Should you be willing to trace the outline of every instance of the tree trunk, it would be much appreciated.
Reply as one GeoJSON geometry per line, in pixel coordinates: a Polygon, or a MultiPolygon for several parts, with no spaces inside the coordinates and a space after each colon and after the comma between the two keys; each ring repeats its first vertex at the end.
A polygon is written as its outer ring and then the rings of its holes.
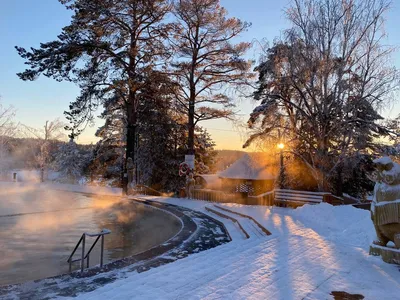
{"type": "Polygon", "coordinates": [[[187,154],[192,155],[194,155],[194,131],[195,127],[194,122],[194,107],[195,109],[194,101],[190,101],[189,105],[188,124],[188,150],[187,154]]]}
{"type": "MultiPolygon", "coordinates": [[[[132,158],[132,160],[135,164],[135,148],[136,138],[137,114],[135,102],[135,95],[132,91],[129,96],[129,101],[127,105],[127,122],[126,145],[126,151],[124,167],[123,174],[123,180],[122,185],[124,194],[128,193],[128,174],[127,164],[128,158],[132,158]]],[[[136,178],[133,179],[136,180],[136,178]]]]}
{"type": "Polygon", "coordinates": [[[282,189],[286,188],[286,182],[284,164],[284,159],[283,152],[281,149],[280,154],[280,165],[279,182],[279,188],[282,189]]]}
{"type": "Polygon", "coordinates": [[[44,180],[44,168],[45,167],[41,166],[40,171],[40,180],[43,184],[44,180]]]}
{"type": "Polygon", "coordinates": [[[335,191],[336,196],[340,196],[339,197],[343,196],[343,183],[342,168],[343,167],[339,166],[337,167],[337,171],[335,191]]]}
{"type": "MultiPolygon", "coordinates": [[[[135,165],[135,154],[137,115],[136,95],[136,91],[131,87],[131,82],[136,82],[136,62],[137,44],[136,35],[134,34],[134,30],[132,30],[130,40],[129,66],[128,75],[129,89],[128,100],[126,104],[127,129],[126,136],[126,150],[124,163],[123,178],[122,182],[123,194],[128,194],[128,186],[130,183],[128,179],[128,159],[131,158],[134,165],[135,165]]],[[[138,26],[136,16],[136,6],[135,4],[132,14],[132,28],[136,30],[138,26]]]]}

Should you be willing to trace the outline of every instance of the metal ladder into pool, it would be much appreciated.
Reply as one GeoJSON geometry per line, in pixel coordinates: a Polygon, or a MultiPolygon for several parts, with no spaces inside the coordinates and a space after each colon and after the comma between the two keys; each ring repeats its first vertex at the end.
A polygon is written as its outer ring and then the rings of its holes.
{"type": "Polygon", "coordinates": [[[80,239],[69,257],[67,261],[69,264],[69,272],[73,271],[72,270],[72,263],[79,261],[81,262],[81,272],[83,272],[85,263],[84,264],[86,258],[87,261],[87,268],[89,268],[89,260],[90,254],[96,244],[101,237],[101,246],[100,263],[100,267],[104,266],[103,265],[104,243],[104,235],[112,233],[111,232],[111,231],[107,229],[103,229],[101,232],[97,233],[83,233],[80,239]],[[91,237],[97,237],[95,241],[92,245],[88,252],[87,252],[85,256],[85,246],[86,236],[91,237]],[[72,258],[81,243],[82,243],[82,245],[81,258],[73,260],[72,258]]]}

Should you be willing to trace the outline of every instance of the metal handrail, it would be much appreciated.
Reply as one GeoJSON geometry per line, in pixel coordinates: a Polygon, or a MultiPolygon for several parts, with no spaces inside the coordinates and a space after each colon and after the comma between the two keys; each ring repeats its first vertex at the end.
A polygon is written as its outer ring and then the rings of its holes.
{"type": "Polygon", "coordinates": [[[100,238],[101,236],[101,245],[100,264],[101,268],[103,265],[104,243],[104,235],[112,233],[111,232],[111,231],[107,229],[103,229],[100,233],[83,233],[67,261],[69,264],[69,272],[71,272],[72,266],[73,261],[72,258],[80,244],[82,241],[82,247],[81,260],[80,258],[81,264],[81,272],[83,272],[84,268],[84,261],[86,258],[87,262],[87,269],[89,266],[89,260],[90,254],[97,242],[100,238]],[[87,252],[85,256],[85,244],[86,236],[91,237],[97,237],[95,241],[92,245],[88,252],[87,252]]]}

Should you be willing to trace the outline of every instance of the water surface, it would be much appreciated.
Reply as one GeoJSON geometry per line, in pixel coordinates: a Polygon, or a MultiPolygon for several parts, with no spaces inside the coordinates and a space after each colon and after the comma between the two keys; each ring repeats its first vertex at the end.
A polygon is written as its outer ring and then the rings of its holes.
{"type": "MultiPolygon", "coordinates": [[[[104,228],[111,230],[111,234],[105,236],[105,252],[104,259],[105,263],[142,252],[166,241],[172,237],[180,230],[181,224],[176,218],[162,211],[137,203],[116,197],[92,196],[74,193],[38,189],[34,187],[15,187],[11,184],[9,188],[0,190],[0,285],[16,283],[62,274],[68,272],[68,265],[66,261],[83,232],[99,232],[104,228]]],[[[90,266],[99,264],[100,248],[99,242],[90,256],[90,266]]],[[[87,238],[86,252],[89,248],[96,238],[87,238]]],[[[78,258],[81,252],[79,248],[74,258],[78,258]]],[[[73,269],[79,269],[79,262],[76,262],[73,269]]]]}

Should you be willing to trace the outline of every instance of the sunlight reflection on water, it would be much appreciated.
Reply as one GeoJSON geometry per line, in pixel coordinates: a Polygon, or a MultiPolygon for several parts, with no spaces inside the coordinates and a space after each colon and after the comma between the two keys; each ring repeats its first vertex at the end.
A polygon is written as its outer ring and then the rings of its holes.
{"type": "MultiPolygon", "coordinates": [[[[176,234],[180,228],[180,222],[168,214],[127,200],[122,201],[115,197],[90,196],[65,192],[24,189],[19,191],[14,189],[11,193],[0,193],[0,285],[15,283],[52,276],[68,272],[67,259],[83,232],[98,232],[105,228],[110,229],[112,233],[105,237],[105,263],[142,252],[164,242],[176,234]]],[[[90,258],[90,266],[99,264],[99,243],[93,251],[90,258]]],[[[87,238],[86,250],[94,243],[94,238],[87,238]]],[[[74,258],[79,258],[80,248],[76,253],[74,258]]],[[[79,269],[79,263],[75,263],[74,269],[79,269]]]]}

